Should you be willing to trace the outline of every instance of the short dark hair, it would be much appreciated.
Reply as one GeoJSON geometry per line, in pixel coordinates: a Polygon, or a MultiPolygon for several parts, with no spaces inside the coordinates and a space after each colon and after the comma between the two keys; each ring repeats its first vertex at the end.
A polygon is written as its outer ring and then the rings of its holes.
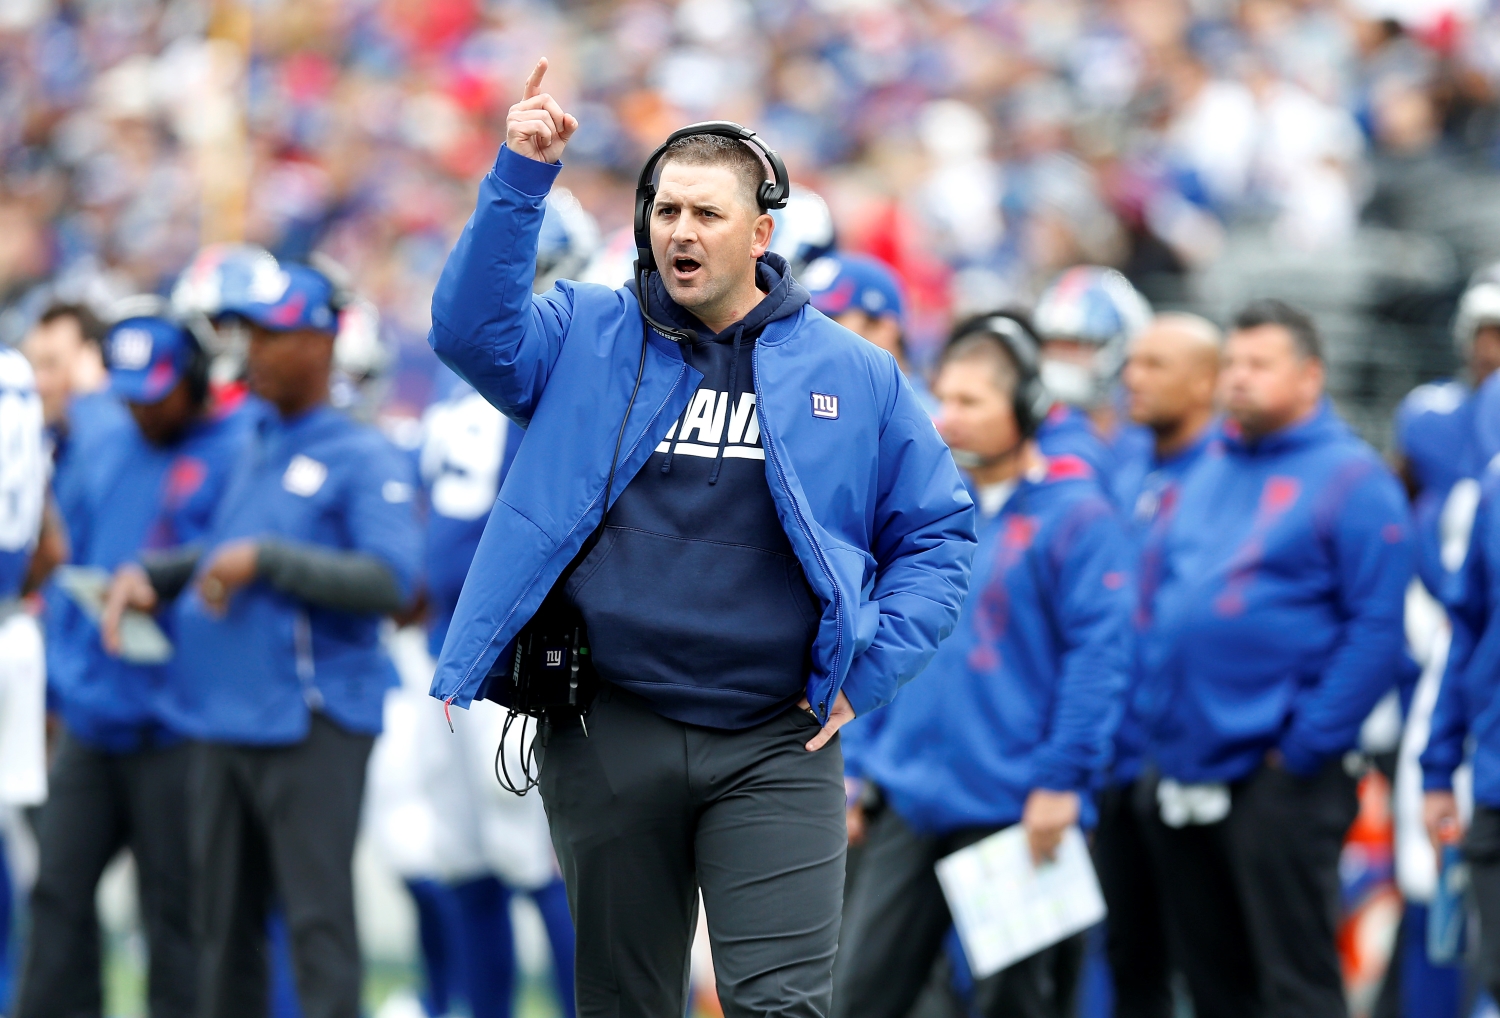
{"type": "Polygon", "coordinates": [[[768,178],[766,167],[759,156],[745,143],[719,135],[688,135],[670,144],[658,163],[661,169],[673,161],[690,165],[726,165],[739,179],[752,208],[763,211],[759,198],[760,187],[768,178]]]}
{"type": "Polygon", "coordinates": [[[1235,331],[1252,329],[1267,325],[1276,325],[1285,329],[1291,337],[1295,352],[1302,358],[1323,361],[1322,343],[1313,319],[1306,313],[1285,301],[1275,298],[1260,298],[1247,303],[1234,317],[1232,326],[1235,331]]]}
{"type": "Polygon", "coordinates": [[[85,341],[101,347],[106,329],[99,317],[86,305],[78,303],[62,302],[55,302],[46,306],[37,319],[37,326],[45,326],[65,318],[71,318],[76,322],[85,341]]]}

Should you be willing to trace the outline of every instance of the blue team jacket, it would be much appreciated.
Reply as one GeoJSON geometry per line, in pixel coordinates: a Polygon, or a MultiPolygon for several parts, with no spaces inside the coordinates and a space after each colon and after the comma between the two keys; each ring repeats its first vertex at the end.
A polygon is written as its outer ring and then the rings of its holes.
{"type": "Polygon", "coordinates": [[[1078,408],[1062,403],[1055,403],[1038,426],[1036,438],[1040,452],[1049,457],[1069,456],[1079,459],[1088,465],[1102,490],[1113,498],[1118,464],[1116,452],[1100,433],[1088,414],[1078,408]]]}
{"type": "Polygon", "coordinates": [[[1425,789],[1452,789],[1452,774],[1464,759],[1467,736],[1474,736],[1473,791],[1476,802],[1500,809],[1500,677],[1500,628],[1495,609],[1500,599],[1500,513],[1500,473],[1492,468],[1485,477],[1466,558],[1458,576],[1455,598],[1448,608],[1453,631],[1447,664],[1432,718],[1428,744],[1421,758],[1425,789]]]}
{"type": "MultiPolygon", "coordinates": [[[[197,739],[238,744],[287,745],[306,736],[313,708],[351,732],[374,734],[381,730],[384,692],[396,683],[395,670],[379,640],[380,616],[311,606],[258,581],[234,595],[225,618],[210,616],[192,584],[178,598],[172,613],[179,645],[171,669],[177,724],[197,739]]],[[[409,595],[420,565],[422,540],[413,509],[415,474],[411,462],[376,431],[325,405],[285,422],[272,411],[264,415],[234,472],[204,543],[204,565],[217,547],[232,540],[267,537],[375,555],[390,567],[404,595],[409,595]]]]}
{"type": "Polygon", "coordinates": [[[1313,774],[1324,759],[1355,747],[1361,722],[1396,678],[1402,656],[1404,594],[1413,572],[1413,549],[1406,503],[1398,484],[1372,449],[1352,433],[1325,401],[1312,418],[1248,445],[1230,428],[1187,478],[1163,545],[1160,580],[1140,647],[1142,675],[1131,705],[1147,727],[1150,753],[1165,775],[1185,782],[1234,781],[1254,772],[1269,749],[1278,746],[1293,772],[1313,774]]]}
{"type": "MultiPolygon", "coordinates": [[[[100,437],[89,447],[88,472],[79,476],[71,532],[73,562],[110,571],[144,553],[199,541],[208,528],[227,485],[230,472],[246,445],[251,418],[242,410],[196,423],[177,443],[161,448],[146,441],[133,423],[100,437]]],[[[68,653],[56,655],[49,679],[57,706],[73,735],[97,749],[131,751],[145,742],[180,736],[168,702],[168,666],[134,666],[103,651],[97,627],[68,599],[56,606],[57,615],[48,633],[68,648],[68,653]]]]}
{"type": "MultiPolygon", "coordinates": [[[[492,668],[601,518],[606,475],[647,336],[645,372],[621,445],[615,495],[635,475],[684,409],[701,380],[672,341],[645,327],[631,291],[568,283],[535,298],[530,289],[544,197],[560,167],[526,159],[502,147],[494,169],[481,183],[478,204],[446,265],[434,294],[430,343],[446,363],[527,432],[495,504],[455,611],[432,687],[433,696],[465,706],[480,693],[492,668]]],[[[966,590],[974,540],[972,504],[947,449],[893,358],[806,306],[794,316],[769,323],[753,347],[752,364],[768,484],[791,546],[823,608],[806,689],[810,703],[824,719],[841,687],[859,714],[890,701],[899,685],[920,671],[955,621],[966,590]]]]}
{"type": "Polygon", "coordinates": [[[1082,822],[1091,827],[1095,814],[1088,793],[1107,764],[1129,668],[1133,595],[1129,578],[1130,545],[1121,521],[1087,465],[1071,456],[1052,459],[1044,480],[1023,481],[999,513],[981,523],[972,591],[953,636],[943,644],[923,675],[886,708],[860,759],[863,775],[879,785],[893,809],[915,830],[928,833],[1003,826],[1019,821],[1027,795],[1035,788],[1079,792],[1084,800],[1082,822]]]}
{"type": "MultiPolygon", "coordinates": [[[[123,403],[107,391],[74,397],[69,403],[66,429],[51,434],[53,453],[52,495],[60,517],[70,536],[85,523],[81,518],[86,512],[87,483],[91,473],[92,449],[95,444],[121,432],[135,432],[135,426],[123,403]]],[[[46,662],[49,675],[77,667],[76,657],[81,650],[59,626],[71,614],[70,599],[53,580],[44,587],[46,630],[46,662]]],[[[53,684],[48,681],[49,709],[59,709],[53,684]]]]}
{"type": "MultiPolygon", "coordinates": [[[[1165,459],[1159,458],[1149,449],[1145,471],[1132,471],[1139,477],[1131,487],[1117,487],[1116,496],[1128,518],[1135,547],[1136,609],[1133,622],[1139,631],[1150,626],[1150,607],[1161,579],[1163,546],[1169,526],[1176,512],[1183,481],[1217,439],[1218,425],[1214,423],[1188,447],[1165,459]]],[[[1114,756],[1110,776],[1112,783],[1121,784],[1133,781],[1141,772],[1147,739],[1142,723],[1131,705],[1134,692],[1141,679],[1141,664],[1137,646],[1133,640],[1131,686],[1125,699],[1125,707],[1115,738],[1114,756]]]]}

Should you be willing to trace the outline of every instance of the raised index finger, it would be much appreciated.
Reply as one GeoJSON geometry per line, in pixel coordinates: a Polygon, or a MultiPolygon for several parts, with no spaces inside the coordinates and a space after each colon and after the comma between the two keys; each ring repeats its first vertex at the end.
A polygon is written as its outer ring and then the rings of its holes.
{"type": "Polygon", "coordinates": [[[540,93],[540,86],[544,75],[548,67],[547,58],[543,57],[537,62],[525,84],[522,97],[523,101],[531,98],[540,93]]]}

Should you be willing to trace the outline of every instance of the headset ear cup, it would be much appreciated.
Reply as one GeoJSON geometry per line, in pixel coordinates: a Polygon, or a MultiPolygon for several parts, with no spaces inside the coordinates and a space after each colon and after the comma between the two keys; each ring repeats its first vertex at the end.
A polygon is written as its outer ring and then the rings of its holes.
{"type": "MultiPolygon", "coordinates": [[[[653,271],[657,268],[651,244],[649,222],[651,210],[654,204],[656,189],[654,184],[647,183],[638,190],[634,222],[634,233],[637,251],[638,265],[647,271],[653,271]]],[[[648,169],[654,169],[655,162],[659,157],[659,153],[648,162],[648,169]]]]}

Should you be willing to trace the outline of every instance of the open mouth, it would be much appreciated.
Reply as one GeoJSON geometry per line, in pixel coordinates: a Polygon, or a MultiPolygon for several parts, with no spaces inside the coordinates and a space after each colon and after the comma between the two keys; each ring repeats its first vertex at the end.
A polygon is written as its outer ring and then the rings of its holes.
{"type": "Polygon", "coordinates": [[[688,278],[702,267],[699,262],[689,257],[677,257],[672,260],[672,265],[675,275],[679,278],[688,278]]]}

